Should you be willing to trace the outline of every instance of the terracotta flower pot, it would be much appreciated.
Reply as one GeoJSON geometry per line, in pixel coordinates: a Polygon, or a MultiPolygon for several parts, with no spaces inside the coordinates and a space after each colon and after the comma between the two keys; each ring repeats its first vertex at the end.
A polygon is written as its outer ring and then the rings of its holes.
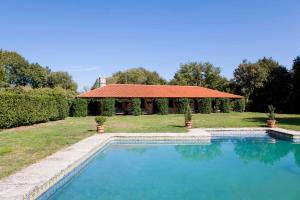
{"type": "Polygon", "coordinates": [[[267,120],[267,126],[270,128],[275,128],[276,126],[276,120],[267,120]]]}
{"type": "Polygon", "coordinates": [[[188,129],[191,129],[192,127],[192,121],[187,121],[186,124],[185,124],[188,129]]]}
{"type": "Polygon", "coordinates": [[[104,126],[97,125],[97,133],[102,134],[104,133],[104,126]]]}

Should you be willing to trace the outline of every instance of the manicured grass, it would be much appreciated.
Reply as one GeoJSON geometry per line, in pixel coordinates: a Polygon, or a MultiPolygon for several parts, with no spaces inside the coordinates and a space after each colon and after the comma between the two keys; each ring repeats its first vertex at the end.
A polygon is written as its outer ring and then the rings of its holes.
{"type": "Polygon", "coordinates": [[[94,126],[92,118],[69,118],[65,120],[35,125],[34,126],[22,127],[6,130],[0,132],[0,178],[1,178],[10,174],[51,154],[64,147],[77,142],[82,139],[95,133],[94,126]]]}
{"type": "MultiPolygon", "coordinates": [[[[186,130],[184,126],[184,119],[183,115],[177,114],[173,114],[171,115],[160,115],[138,116],[116,116],[109,118],[106,124],[106,132],[185,132],[186,130]]],[[[193,114],[193,128],[204,128],[237,127],[265,127],[267,114],[265,113],[237,113],[234,112],[230,113],[223,113],[201,114],[193,114]]],[[[276,116],[279,123],[279,127],[283,128],[296,130],[300,130],[300,115],[277,114],[276,116]]]]}
{"type": "MultiPolygon", "coordinates": [[[[80,118],[67,118],[66,120],[35,125],[26,127],[22,127],[0,131],[0,178],[4,177],[57,151],[95,133],[95,126],[94,117],[84,117],[80,118]]],[[[137,116],[119,116],[109,117],[106,123],[105,128],[107,133],[116,132],[187,132],[184,126],[184,119],[183,115],[178,114],[176,115],[159,115],[137,116]]],[[[205,127],[209,128],[216,127],[265,127],[266,113],[215,113],[211,114],[193,114],[193,128],[205,127]]],[[[300,130],[300,115],[296,115],[276,114],[279,123],[279,127],[296,130],[300,130]]]]}

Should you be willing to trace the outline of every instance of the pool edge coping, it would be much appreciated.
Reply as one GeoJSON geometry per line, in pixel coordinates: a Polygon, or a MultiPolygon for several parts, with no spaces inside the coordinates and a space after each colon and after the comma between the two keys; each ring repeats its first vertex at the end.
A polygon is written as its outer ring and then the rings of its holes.
{"type": "MultiPolygon", "coordinates": [[[[19,171],[11,175],[0,180],[0,199],[36,199],[78,166],[110,142],[117,139],[126,140],[187,140],[196,139],[201,140],[211,138],[212,134],[210,132],[228,131],[229,132],[222,135],[227,136],[233,135],[230,131],[264,131],[271,132],[280,136],[286,136],[290,138],[300,138],[300,132],[277,128],[272,129],[268,128],[202,128],[200,129],[193,129],[186,133],[110,133],[101,135],[97,134],[84,139],[53,154],[35,163],[30,165],[19,171]]],[[[233,134],[234,135],[244,135],[242,134],[233,134]]]]}

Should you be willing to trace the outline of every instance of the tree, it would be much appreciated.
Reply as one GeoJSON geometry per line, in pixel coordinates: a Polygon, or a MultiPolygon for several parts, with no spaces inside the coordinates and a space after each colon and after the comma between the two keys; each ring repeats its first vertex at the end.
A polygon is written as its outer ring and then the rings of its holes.
{"type": "Polygon", "coordinates": [[[181,65],[179,70],[175,73],[174,77],[171,81],[170,84],[177,85],[185,85],[200,86],[207,87],[212,89],[225,90],[228,88],[229,84],[228,80],[220,75],[221,71],[220,68],[216,67],[209,63],[193,62],[189,62],[191,63],[186,63],[181,65]]]}
{"type": "Polygon", "coordinates": [[[12,52],[4,51],[0,50],[0,67],[3,74],[3,70],[5,70],[6,74],[5,73],[6,80],[8,84],[19,85],[24,86],[28,84],[28,72],[29,64],[27,60],[16,52],[12,52]]]}
{"type": "Polygon", "coordinates": [[[47,76],[49,75],[50,71],[50,69],[49,68],[45,68],[41,66],[37,63],[33,63],[35,64],[30,64],[29,66],[26,74],[27,78],[27,84],[31,85],[33,88],[37,88],[46,87],[47,85],[47,76]]]}
{"type": "Polygon", "coordinates": [[[52,72],[48,75],[47,80],[48,86],[52,88],[59,87],[69,90],[76,91],[77,89],[77,85],[73,80],[71,75],[70,75],[66,72],[52,72]]]}
{"type": "Polygon", "coordinates": [[[243,62],[235,69],[234,74],[234,82],[239,89],[241,94],[242,94],[248,98],[253,94],[256,89],[258,89],[263,88],[268,79],[271,72],[271,71],[279,66],[278,62],[275,61],[271,58],[267,58],[263,58],[258,60],[257,62],[253,63],[246,61],[248,60],[243,60],[243,62]]]}
{"type": "MultiPolygon", "coordinates": [[[[161,77],[157,72],[153,71],[149,71],[141,67],[139,68],[133,68],[123,71],[119,71],[115,73],[110,77],[107,78],[107,84],[135,84],[154,85],[163,85],[167,83],[166,80],[161,77]]],[[[97,79],[93,85],[91,89],[95,89],[95,88],[99,87],[99,80],[97,79]]]]}
{"type": "Polygon", "coordinates": [[[5,70],[3,66],[0,66],[0,87],[6,86],[5,85],[6,83],[5,70]]]}
{"type": "Polygon", "coordinates": [[[256,92],[252,95],[253,103],[253,107],[254,111],[256,111],[265,112],[268,105],[274,105],[279,112],[291,112],[291,110],[289,110],[290,106],[290,102],[292,93],[292,79],[291,75],[288,70],[284,67],[280,66],[281,67],[274,68],[271,72],[267,81],[262,88],[256,90],[256,92]]]}
{"type": "Polygon", "coordinates": [[[293,88],[293,100],[292,105],[293,105],[295,109],[294,111],[298,113],[300,113],[300,103],[299,105],[300,99],[300,58],[298,55],[294,60],[292,70],[292,74],[293,78],[292,78],[294,90],[293,88]]]}
{"type": "Polygon", "coordinates": [[[7,84],[18,86],[24,86],[29,85],[34,88],[38,88],[47,86],[47,75],[49,74],[50,70],[47,68],[42,67],[42,66],[37,63],[30,64],[24,57],[15,52],[1,51],[0,49],[0,82],[7,82],[7,84]]]}

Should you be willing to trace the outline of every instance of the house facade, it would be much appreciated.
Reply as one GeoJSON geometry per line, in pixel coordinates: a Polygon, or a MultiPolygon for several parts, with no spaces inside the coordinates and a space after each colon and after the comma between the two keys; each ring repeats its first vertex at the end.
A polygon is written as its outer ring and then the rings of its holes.
{"type": "MultiPolygon", "coordinates": [[[[178,99],[189,99],[191,109],[195,112],[197,111],[199,105],[197,100],[204,98],[212,98],[216,99],[220,98],[239,99],[243,98],[242,96],[202,87],[194,86],[163,85],[151,85],[129,84],[113,84],[107,85],[105,84],[100,87],[90,91],[84,93],[77,96],[80,98],[84,98],[93,100],[97,100],[107,98],[114,98],[116,101],[115,106],[116,114],[129,114],[132,106],[132,98],[141,98],[141,108],[144,114],[152,114],[156,112],[156,105],[155,100],[161,98],[167,98],[169,106],[169,113],[178,113],[178,99]]],[[[89,109],[93,109],[92,105],[89,109]]]]}

